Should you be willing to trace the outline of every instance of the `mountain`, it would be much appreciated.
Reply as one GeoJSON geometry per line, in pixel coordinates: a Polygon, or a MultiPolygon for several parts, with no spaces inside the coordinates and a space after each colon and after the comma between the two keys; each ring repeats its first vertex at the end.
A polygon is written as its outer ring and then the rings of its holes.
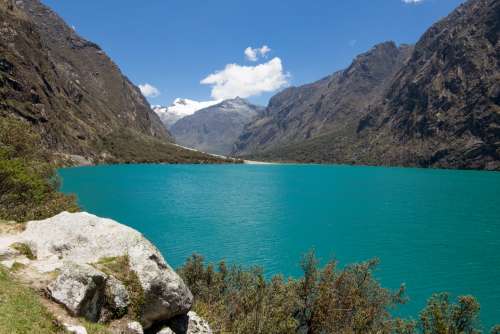
{"type": "Polygon", "coordinates": [[[197,111],[211,106],[222,102],[222,100],[204,101],[200,101],[202,102],[187,99],[178,98],[174,100],[173,104],[167,107],[159,106],[153,106],[153,110],[157,113],[160,118],[162,122],[168,129],[176,122],[183,117],[191,115],[197,111]]]}
{"type": "MultiPolygon", "coordinates": [[[[402,63],[394,68],[395,72],[380,86],[365,97],[361,93],[355,96],[361,100],[356,108],[349,109],[345,119],[334,115],[343,114],[340,108],[328,108],[325,115],[335,118],[336,126],[332,122],[324,132],[319,125],[313,128],[311,137],[303,136],[303,132],[295,131],[289,140],[274,139],[303,119],[305,113],[291,101],[301,100],[304,96],[314,96],[307,102],[311,109],[320,106],[311,114],[322,113],[325,93],[312,86],[313,93],[305,95],[304,88],[279,94],[271,101],[264,116],[247,126],[237,145],[237,153],[265,159],[280,160],[430,167],[500,170],[500,47],[499,42],[500,20],[500,0],[470,0],[430,28],[412,48],[406,46],[402,63]]],[[[366,73],[371,73],[371,69],[367,63],[366,73]]],[[[299,123],[299,130],[308,127],[299,123]]]]}
{"type": "Polygon", "coordinates": [[[185,151],[171,144],[172,138],[136,86],[131,83],[99,46],[82,38],[55,13],[37,0],[0,0],[0,18],[2,23],[0,38],[0,117],[16,117],[32,124],[41,135],[44,145],[53,152],[65,157],[77,156],[94,162],[105,161],[194,161],[212,158],[185,151]]]}
{"type": "Polygon", "coordinates": [[[369,148],[362,157],[366,162],[435,167],[500,170],[500,0],[471,0],[462,5],[447,17],[434,25],[419,40],[411,57],[399,73],[381,100],[359,124],[360,145],[369,141],[369,148]]]}
{"type": "MultiPolygon", "coordinates": [[[[272,97],[266,110],[262,115],[246,126],[235,147],[234,153],[242,155],[265,151],[274,148],[301,142],[330,132],[341,133],[347,131],[355,131],[358,121],[364,114],[366,107],[386,89],[397,71],[401,68],[411,52],[412,47],[405,45],[399,47],[393,42],[387,42],[378,45],[369,51],[357,57],[347,69],[333,74],[316,82],[298,87],[291,87],[272,97]]],[[[290,160],[297,158],[292,156],[290,160]]]]}
{"type": "Polygon", "coordinates": [[[181,145],[194,148],[201,151],[206,152],[223,155],[227,155],[232,152],[234,144],[240,135],[244,127],[248,123],[261,112],[263,108],[251,104],[240,98],[226,100],[213,106],[202,109],[189,116],[184,117],[176,122],[170,129],[171,132],[177,142],[181,145]]]}

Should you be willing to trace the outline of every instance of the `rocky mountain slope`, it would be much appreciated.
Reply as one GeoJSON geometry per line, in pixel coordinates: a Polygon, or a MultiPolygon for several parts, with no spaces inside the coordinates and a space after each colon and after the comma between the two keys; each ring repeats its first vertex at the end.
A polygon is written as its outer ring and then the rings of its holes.
{"type": "MultiPolygon", "coordinates": [[[[500,2],[496,0],[470,0],[428,30],[416,44],[407,60],[378,91],[373,91],[361,102],[349,112],[347,124],[339,124],[308,138],[301,135],[297,143],[297,131],[291,136],[292,140],[276,140],[277,134],[283,133],[293,123],[291,117],[280,117],[275,115],[299,114],[293,120],[302,120],[304,113],[294,104],[289,105],[286,101],[293,101],[299,98],[305,89],[283,93],[291,95],[285,99],[276,107],[275,99],[271,100],[266,116],[248,126],[237,147],[240,154],[253,154],[261,158],[284,160],[434,167],[488,169],[500,170],[500,77],[499,64],[500,2]],[[271,126],[260,126],[270,122],[271,126]]],[[[323,95],[314,89],[317,95],[309,101],[309,106],[323,105],[323,95]]],[[[326,115],[337,115],[339,108],[329,108],[326,115]]]]}
{"type": "Polygon", "coordinates": [[[153,106],[153,109],[160,118],[162,122],[166,127],[168,129],[181,118],[191,115],[197,111],[214,105],[223,101],[221,100],[205,101],[201,101],[201,102],[188,99],[178,98],[177,97],[171,105],[166,107],[162,106],[153,106]]]}
{"type": "Polygon", "coordinates": [[[234,144],[240,135],[245,125],[247,124],[261,112],[263,108],[251,104],[239,97],[234,99],[226,100],[213,106],[197,111],[193,114],[182,118],[172,125],[170,130],[176,141],[183,146],[194,148],[201,151],[215,154],[226,155],[232,152],[234,144]]]}
{"type": "Polygon", "coordinates": [[[397,71],[401,68],[408,57],[412,48],[405,45],[398,47],[394,42],[387,42],[378,45],[355,59],[348,69],[335,73],[319,81],[299,87],[291,87],[272,97],[265,112],[246,127],[238,142],[234,153],[245,154],[264,151],[271,148],[298,143],[332,131],[341,132],[356,129],[357,123],[364,113],[367,106],[384,91],[397,71]]]}
{"type": "Polygon", "coordinates": [[[178,161],[204,159],[205,156],[190,157],[189,153],[169,144],[172,139],[137,87],[132,84],[99,46],[82,38],[56,14],[37,0],[0,0],[0,115],[19,118],[33,124],[42,137],[44,145],[53,151],[67,156],[77,155],[93,161],[178,161]],[[125,138],[129,150],[138,154],[130,154],[121,150],[125,138]],[[149,155],[153,151],[157,151],[156,155],[149,155]]]}
{"type": "Polygon", "coordinates": [[[383,98],[359,124],[358,133],[369,145],[369,149],[362,155],[365,161],[379,163],[456,168],[500,169],[500,0],[471,0],[461,6],[446,18],[431,27],[418,42],[410,59],[394,80],[383,98]]]}

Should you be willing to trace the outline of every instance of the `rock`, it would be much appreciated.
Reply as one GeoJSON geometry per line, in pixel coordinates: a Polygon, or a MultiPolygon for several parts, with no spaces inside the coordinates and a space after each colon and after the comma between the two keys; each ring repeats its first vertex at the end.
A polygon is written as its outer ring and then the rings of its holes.
{"type": "Polygon", "coordinates": [[[106,322],[112,319],[116,319],[121,317],[126,314],[130,301],[129,293],[123,283],[112,276],[109,276],[106,282],[105,289],[105,303],[103,311],[100,318],[100,322],[106,322]]]}
{"type": "Polygon", "coordinates": [[[144,333],[143,328],[139,322],[129,322],[127,326],[127,334],[142,334],[144,333]]]}
{"type": "Polygon", "coordinates": [[[82,326],[66,324],[67,323],[63,324],[67,332],[74,334],[87,334],[87,332],[86,328],[82,326]]]}
{"type": "MultiPolygon", "coordinates": [[[[78,213],[64,212],[46,220],[27,222],[25,231],[18,235],[16,242],[22,242],[29,243],[36,251],[38,259],[30,264],[40,272],[49,272],[62,268],[65,262],[72,262],[88,268],[88,263],[96,263],[103,258],[112,257],[128,256],[130,268],[136,273],[144,293],[144,305],[141,311],[142,316],[141,321],[145,328],[149,328],[153,323],[167,320],[178,315],[186,314],[190,310],[193,299],[192,294],[178,275],[166,262],[158,250],[137,231],[112,220],[98,217],[84,212],[78,213]]],[[[58,290],[56,294],[62,298],[68,298],[63,291],[58,290]]],[[[70,304],[71,309],[77,311],[78,305],[70,304]]],[[[84,287],[74,282],[76,290],[84,287]]],[[[68,273],[57,280],[72,276],[68,273]]],[[[78,273],[82,274],[81,270],[76,269],[78,273]]],[[[87,283],[87,278],[82,280],[87,283]]]]}
{"type": "Polygon", "coordinates": [[[102,306],[104,303],[104,292],[107,276],[103,273],[88,265],[80,265],[72,263],[66,263],[62,270],[61,274],[48,287],[48,292],[52,299],[66,307],[73,316],[81,316],[91,321],[96,321],[99,319],[102,306]]]}
{"type": "Polygon", "coordinates": [[[178,316],[172,319],[169,323],[169,327],[177,334],[212,334],[212,332],[207,321],[198,316],[194,311],[190,311],[185,315],[178,316]]]}
{"type": "Polygon", "coordinates": [[[156,333],[159,334],[176,334],[168,327],[166,327],[162,329],[158,332],[156,333]]]}

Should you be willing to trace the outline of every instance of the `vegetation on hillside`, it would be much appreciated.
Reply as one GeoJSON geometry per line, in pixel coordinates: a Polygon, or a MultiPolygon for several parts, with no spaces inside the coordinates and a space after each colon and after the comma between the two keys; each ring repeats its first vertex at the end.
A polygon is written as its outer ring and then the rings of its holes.
{"type": "Polygon", "coordinates": [[[109,152],[108,156],[104,156],[103,162],[110,163],[191,163],[195,164],[206,163],[241,163],[243,160],[227,159],[184,148],[154,137],[146,136],[129,129],[118,130],[111,133],[99,143],[94,144],[101,152],[109,152]]]}
{"type": "MultiPolygon", "coordinates": [[[[478,319],[480,306],[473,296],[460,296],[454,304],[446,293],[436,294],[429,299],[426,307],[419,315],[419,321],[395,318],[390,311],[406,301],[403,285],[397,292],[382,288],[372,274],[378,262],[373,260],[340,269],[334,260],[321,267],[313,252],[304,255],[301,265],[304,275],[297,279],[286,279],[279,274],[266,281],[262,268],[244,269],[238,266],[228,266],[224,261],[215,266],[211,264],[205,265],[203,258],[197,254],[189,258],[179,271],[195,297],[194,310],[209,321],[214,333],[265,334],[286,334],[290,333],[313,334],[346,334],[369,333],[392,334],[470,334],[481,333],[478,319]]],[[[500,326],[492,329],[491,333],[500,333],[500,326]]]]}
{"type": "Polygon", "coordinates": [[[19,222],[36,219],[42,219],[52,216],[65,210],[70,211],[77,211],[78,207],[74,196],[69,196],[58,192],[59,185],[55,167],[50,153],[43,149],[39,135],[33,131],[28,123],[13,119],[0,117],[0,219],[7,220],[14,220],[19,222]]]}

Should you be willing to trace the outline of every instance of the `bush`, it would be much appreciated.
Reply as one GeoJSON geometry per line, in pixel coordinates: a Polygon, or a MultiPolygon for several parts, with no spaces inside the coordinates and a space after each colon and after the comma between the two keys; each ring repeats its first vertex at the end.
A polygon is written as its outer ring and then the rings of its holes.
{"type": "MultiPolygon", "coordinates": [[[[394,318],[390,311],[406,301],[403,285],[399,290],[391,291],[381,287],[372,274],[379,261],[373,260],[339,269],[335,261],[331,261],[321,268],[313,252],[309,252],[302,260],[303,277],[296,279],[285,279],[279,275],[266,280],[262,269],[257,267],[247,269],[237,266],[227,266],[225,262],[220,262],[216,269],[213,264],[205,265],[203,257],[193,254],[178,271],[193,293],[195,299],[194,310],[209,321],[214,333],[236,333],[243,334],[264,333],[279,334],[283,333],[320,334],[346,334],[369,333],[392,334],[469,334],[480,333],[478,325],[479,305],[472,296],[461,296],[455,304],[449,302],[448,294],[438,294],[429,299],[427,306],[421,313],[419,321],[394,318]]],[[[500,325],[492,329],[491,333],[500,333],[500,325]]]]}
{"type": "Polygon", "coordinates": [[[59,182],[57,176],[55,166],[52,162],[52,156],[42,147],[40,138],[27,123],[12,118],[0,118],[0,219],[23,221],[47,218],[63,211],[77,211],[78,207],[74,196],[68,196],[58,192],[59,182]]]}

